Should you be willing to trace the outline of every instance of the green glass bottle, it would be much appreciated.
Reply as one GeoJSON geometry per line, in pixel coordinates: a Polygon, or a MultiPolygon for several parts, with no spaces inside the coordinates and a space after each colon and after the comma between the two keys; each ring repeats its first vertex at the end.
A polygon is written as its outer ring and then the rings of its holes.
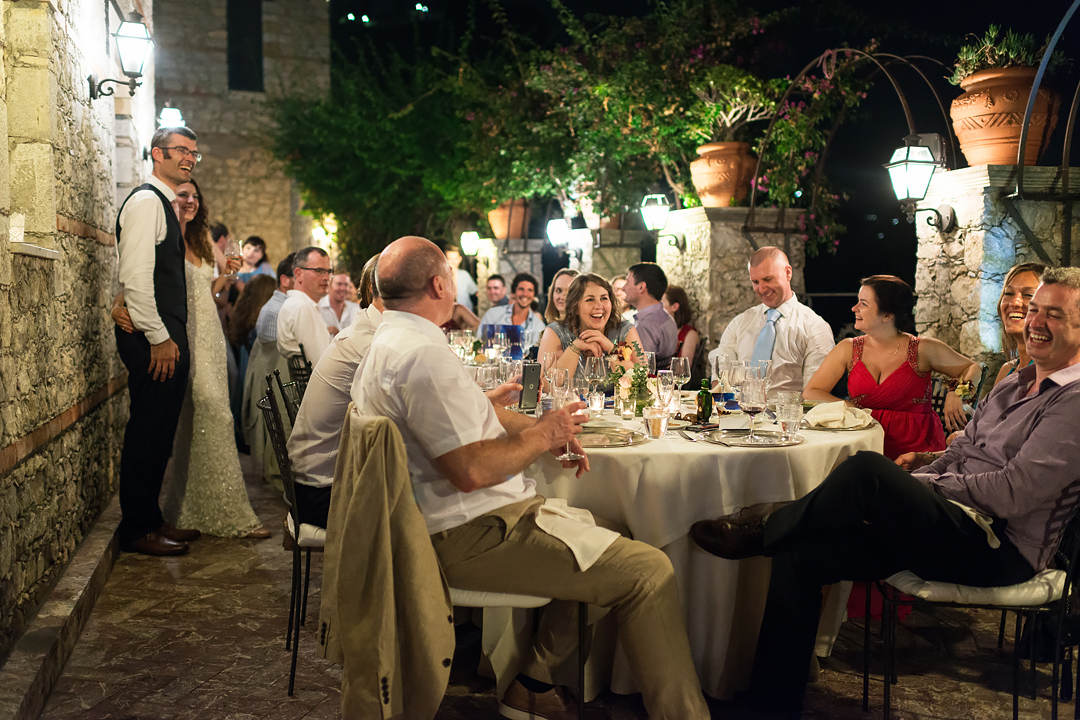
{"type": "Polygon", "coordinates": [[[713,397],[709,385],[708,379],[702,379],[701,384],[701,388],[697,394],[697,423],[704,424],[709,422],[713,411],[713,397]]]}

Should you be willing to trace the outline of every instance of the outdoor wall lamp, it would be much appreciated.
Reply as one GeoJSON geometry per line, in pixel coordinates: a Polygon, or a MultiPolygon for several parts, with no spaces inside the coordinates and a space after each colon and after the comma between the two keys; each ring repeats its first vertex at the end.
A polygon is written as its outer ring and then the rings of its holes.
{"type": "Polygon", "coordinates": [[[640,206],[640,210],[646,229],[650,231],[658,231],[663,229],[666,224],[670,209],[670,204],[666,196],[662,194],[649,194],[644,197],[640,206]]]}
{"type": "Polygon", "coordinates": [[[934,217],[928,218],[927,223],[943,233],[948,232],[956,226],[955,213],[951,206],[943,206],[939,209],[931,208],[917,208],[917,203],[925,198],[935,168],[943,166],[942,156],[943,142],[938,134],[913,134],[904,138],[904,145],[894,151],[888,163],[884,165],[889,174],[894,193],[908,222],[913,222],[917,212],[931,212],[934,217]]]}
{"type": "Polygon", "coordinates": [[[158,128],[169,127],[185,127],[185,122],[182,113],[178,108],[172,106],[168,104],[161,109],[158,118],[158,128]]]}
{"type": "Polygon", "coordinates": [[[105,88],[105,83],[128,84],[130,94],[135,93],[135,88],[141,84],[142,70],[153,43],[146,26],[138,13],[132,13],[127,20],[122,22],[113,36],[115,38],[122,71],[128,77],[127,81],[108,78],[98,81],[95,75],[88,76],[89,94],[91,101],[103,96],[114,95],[115,87],[105,88]]]}
{"type": "Polygon", "coordinates": [[[478,232],[474,231],[463,231],[459,237],[459,246],[461,251],[464,256],[469,256],[473,257],[477,255],[480,247],[481,240],[478,232]]]}
{"type": "Polygon", "coordinates": [[[660,234],[657,239],[666,239],[669,246],[676,248],[681,252],[685,252],[686,246],[686,239],[684,235],[666,234],[660,234]]]}
{"type": "Polygon", "coordinates": [[[548,221],[546,225],[546,233],[550,244],[554,247],[567,247],[570,241],[571,235],[571,230],[569,224],[565,218],[556,218],[548,221]]]}

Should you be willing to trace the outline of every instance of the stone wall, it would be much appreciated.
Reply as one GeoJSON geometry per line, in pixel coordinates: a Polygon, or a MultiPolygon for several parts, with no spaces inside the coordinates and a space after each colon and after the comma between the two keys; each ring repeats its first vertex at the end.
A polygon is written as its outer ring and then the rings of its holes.
{"type": "MultiPolygon", "coordinates": [[[[694,322],[709,350],[715,346],[728,322],[737,314],[759,302],[753,292],[746,266],[754,249],[743,233],[742,228],[748,212],[748,208],[696,208],[672,211],[657,243],[657,261],[664,269],[670,284],[682,286],[687,292],[694,310],[694,322]]],[[[798,295],[804,287],[803,269],[805,264],[804,247],[794,234],[788,236],[786,247],[783,231],[755,232],[753,236],[756,246],[774,245],[786,249],[793,267],[792,287],[798,295]]],[[[755,213],[755,226],[776,228],[779,216],[776,209],[757,209],[755,213]]]]}
{"type": "Polygon", "coordinates": [[[327,0],[295,0],[262,3],[265,92],[235,91],[228,88],[226,3],[222,0],[192,0],[188,2],[160,3],[157,9],[157,95],[160,107],[170,103],[181,110],[187,124],[198,133],[203,159],[193,174],[201,187],[212,221],[223,221],[238,240],[258,234],[267,242],[269,258],[274,265],[287,253],[312,243],[310,218],[298,215],[299,197],[295,182],[284,175],[266,144],[272,121],[266,102],[284,93],[324,94],[329,86],[329,21],[327,0]]]}
{"type": "MultiPolygon", "coordinates": [[[[0,659],[114,492],[126,405],[123,369],[117,357],[107,308],[115,288],[115,250],[112,230],[119,184],[130,185],[144,168],[128,161],[124,175],[116,172],[116,99],[105,97],[90,102],[86,76],[119,77],[114,50],[106,46],[106,6],[98,0],[1,0],[0,5],[0,135],[6,143],[0,151],[0,659]]],[[[138,108],[152,105],[153,80],[146,78],[135,103],[126,102],[128,137],[135,143],[149,139],[153,120],[138,108]]],[[[152,27],[151,2],[138,3],[152,27]]],[[[134,10],[133,0],[120,0],[122,10],[134,10]]]]}
{"type": "MultiPolygon", "coordinates": [[[[919,204],[919,208],[953,207],[958,227],[943,235],[925,222],[933,213],[919,211],[916,220],[918,243],[915,289],[918,295],[916,310],[916,330],[944,341],[962,353],[997,368],[1003,360],[997,304],[1005,274],[1014,263],[1044,261],[1021,228],[1026,225],[1054,265],[1069,264],[1060,258],[1064,220],[1061,203],[1031,200],[1013,201],[1021,222],[1009,214],[1005,197],[1016,188],[1013,166],[980,166],[935,174],[925,200],[919,204]]],[[[1027,167],[1024,174],[1026,193],[1044,192],[1055,189],[1059,170],[1052,167],[1027,167]]],[[[1071,234],[1074,249],[1080,242],[1080,218],[1074,214],[1071,234]]]]}

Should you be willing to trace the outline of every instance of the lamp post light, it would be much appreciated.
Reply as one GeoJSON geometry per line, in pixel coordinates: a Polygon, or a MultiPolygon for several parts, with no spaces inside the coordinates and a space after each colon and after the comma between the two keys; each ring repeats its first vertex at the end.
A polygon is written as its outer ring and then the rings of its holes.
{"type": "Polygon", "coordinates": [[[463,231],[459,237],[459,246],[461,251],[464,256],[474,257],[478,254],[481,242],[479,233],[475,231],[463,231]]]}
{"type": "Polygon", "coordinates": [[[651,194],[644,196],[640,206],[640,210],[646,229],[652,232],[662,230],[666,224],[668,216],[670,212],[670,204],[666,196],[662,194],[651,194]]]}
{"type": "Polygon", "coordinates": [[[122,71],[128,79],[127,81],[108,78],[100,81],[92,73],[88,78],[90,100],[94,100],[99,97],[113,95],[115,91],[115,87],[105,88],[105,83],[127,84],[132,95],[136,87],[142,84],[139,80],[142,76],[143,67],[153,45],[153,41],[141,16],[137,13],[131,13],[128,19],[122,22],[114,34],[122,71]]]}
{"type": "Polygon", "coordinates": [[[158,128],[185,127],[185,122],[180,109],[167,105],[162,108],[158,117],[158,128]]]}
{"type": "Polygon", "coordinates": [[[894,193],[908,221],[913,223],[916,212],[931,212],[935,216],[927,219],[927,223],[943,233],[955,228],[955,213],[952,207],[947,205],[940,208],[917,208],[917,203],[925,198],[934,171],[943,165],[941,152],[942,144],[941,136],[934,134],[913,134],[904,138],[904,145],[894,151],[888,163],[884,165],[889,174],[894,193]]]}

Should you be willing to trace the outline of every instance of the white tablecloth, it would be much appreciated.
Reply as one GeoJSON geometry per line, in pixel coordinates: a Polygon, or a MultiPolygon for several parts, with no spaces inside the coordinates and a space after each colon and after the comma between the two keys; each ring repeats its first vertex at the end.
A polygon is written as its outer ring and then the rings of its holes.
{"type": "MultiPolygon", "coordinates": [[[[636,446],[588,450],[592,470],[578,479],[549,456],[543,456],[525,472],[537,481],[537,491],[546,496],[566,498],[571,504],[627,526],[634,538],[662,549],[672,560],[686,612],[691,648],[705,693],[723,699],[745,684],[749,672],[768,583],[769,561],[761,557],[738,562],[721,559],[698,549],[686,534],[693,522],[732,513],[754,504],[796,499],[816,487],[836,465],[859,450],[882,451],[883,432],[877,424],[868,429],[855,431],[801,431],[807,442],[787,448],[734,448],[687,440],[675,434],[636,446]]],[[[623,662],[617,660],[611,687],[617,692],[633,692],[633,686],[623,662]]],[[[738,415],[723,418],[722,427],[746,427],[747,417],[738,415]]],[[[626,426],[643,429],[640,419],[626,426]]]]}

